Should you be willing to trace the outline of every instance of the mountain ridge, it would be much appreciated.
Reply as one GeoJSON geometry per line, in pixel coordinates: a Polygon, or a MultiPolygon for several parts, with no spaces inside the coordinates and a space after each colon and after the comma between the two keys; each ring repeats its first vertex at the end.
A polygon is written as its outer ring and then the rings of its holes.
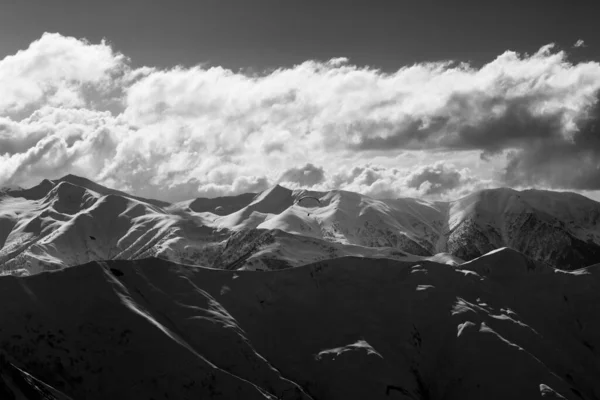
{"type": "Polygon", "coordinates": [[[19,368],[74,398],[189,398],[193,397],[267,399],[385,399],[389,398],[444,399],[525,399],[538,398],[593,399],[600,394],[596,376],[600,369],[594,350],[600,346],[598,267],[568,273],[537,263],[515,250],[502,248],[457,267],[432,262],[342,257],[293,268],[262,273],[218,270],[178,264],[155,257],[137,260],[94,261],[77,267],[27,277],[0,277],[0,300],[5,306],[0,318],[0,341],[19,368]],[[137,367],[142,356],[145,368],[137,367]],[[56,365],[72,365],[61,369],[56,365]]]}
{"type": "Polygon", "coordinates": [[[442,259],[454,264],[473,259],[500,247],[512,247],[537,260],[565,269],[575,269],[600,262],[600,203],[576,194],[559,192],[502,188],[479,191],[450,202],[403,198],[377,200],[361,194],[339,190],[324,192],[293,190],[277,185],[261,193],[209,199],[200,198],[174,204],[136,197],[94,183],[84,178],[68,175],[55,181],[46,180],[31,188],[4,191],[0,198],[0,269],[6,273],[35,273],[48,269],[64,268],[96,260],[144,258],[153,255],[178,262],[219,268],[264,269],[293,267],[336,256],[357,255],[403,259],[442,259]],[[297,203],[306,195],[320,199],[297,203]]]}

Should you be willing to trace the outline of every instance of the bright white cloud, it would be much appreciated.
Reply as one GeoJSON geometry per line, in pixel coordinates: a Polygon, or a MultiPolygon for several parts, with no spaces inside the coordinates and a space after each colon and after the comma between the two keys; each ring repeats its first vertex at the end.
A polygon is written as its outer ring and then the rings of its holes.
{"type": "Polygon", "coordinates": [[[348,171],[341,171],[333,175],[330,181],[320,186],[331,187],[340,187],[351,191],[360,192],[378,198],[413,197],[428,197],[434,199],[441,199],[456,198],[480,189],[499,186],[499,182],[490,179],[478,178],[474,177],[471,170],[467,168],[458,169],[454,164],[438,161],[432,164],[422,165],[414,169],[404,168],[389,168],[381,165],[367,164],[355,167],[348,171]]]}
{"type": "Polygon", "coordinates": [[[123,70],[126,60],[124,56],[113,52],[112,48],[105,42],[96,45],[70,37],[46,33],[26,49],[0,60],[0,113],[5,114],[18,112],[32,106],[52,105],[58,107],[75,107],[85,105],[85,95],[86,89],[108,90],[116,81],[123,70]]]}
{"type": "Polygon", "coordinates": [[[115,154],[118,142],[129,134],[129,128],[120,122],[109,113],[84,109],[61,109],[53,107],[43,107],[27,118],[17,122],[6,118],[0,118],[0,181],[12,184],[30,185],[36,183],[43,177],[55,177],[69,173],[96,176],[110,163],[115,154]]]}
{"type": "Polygon", "coordinates": [[[174,200],[186,197],[227,195],[261,190],[279,181],[317,189],[342,188],[385,197],[405,195],[453,196],[465,190],[505,182],[532,185],[529,172],[536,171],[539,184],[569,188],[568,182],[543,173],[539,156],[547,152],[549,144],[555,149],[567,149],[565,157],[552,160],[554,168],[570,165],[584,153],[591,160],[574,189],[590,189],[597,172],[593,161],[600,153],[600,143],[590,141],[590,121],[594,122],[600,84],[600,65],[596,62],[570,64],[565,53],[546,46],[529,56],[507,51],[480,69],[465,64],[443,63],[418,64],[390,73],[351,65],[345,57],[323,63],[311,61],[255,77],[218,68],[129,69],[125,56],[115,53],[107,43],[95,44],[55,34],[46,34],[28,48],[0,61],[0,87],[6,95],[0,101],[0,184],[30,184],[40,179],[73,172],[142,195],[174,200]],[[100,105],[109,102],[122,102],[121,114],[106,113],[100,105]],[[511,149],[511,158],[497,170],[498,158],[511,149]],[[427,154],[414,165],[408,160],[412,152],[427,154]],[[373,156],[387,161],[378,166],[369,162],[373,156]],[[459,167],[454,166],[457,152],[464,153],[459,167]],[[404,161],[393,166],[402,152],[404,161]]]}

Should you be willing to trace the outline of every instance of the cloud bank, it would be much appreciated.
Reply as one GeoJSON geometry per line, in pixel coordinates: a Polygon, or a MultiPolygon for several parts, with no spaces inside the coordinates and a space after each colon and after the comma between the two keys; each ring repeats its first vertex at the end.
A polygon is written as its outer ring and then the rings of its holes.
{"type": "Polygon", "coordinates": [[[45,34],[27,48],[0,61],[0,185],[32,185],[43,179],[72,173],[141,195],[175,201],[198,196],[215,196],[262,190],[276,183],[292,187],[353,190],[379,197],[420,196],[444,199],[478,188],[503,185],[576,190],[600,190],[600,158],[599,119],[600,64],[594,61],[572,64],[566,53],[547,44],[531,55],[507,51],[479,69],[460,62],[423,63],[404,67],[393,73],[352,65],[348,59],[338,58],[325,62],[310,61],[257,75],[247,75],[218,67],[132,68],[126,56],[114,51],[108,42],[97,44],[58,34],[45,34]]]}

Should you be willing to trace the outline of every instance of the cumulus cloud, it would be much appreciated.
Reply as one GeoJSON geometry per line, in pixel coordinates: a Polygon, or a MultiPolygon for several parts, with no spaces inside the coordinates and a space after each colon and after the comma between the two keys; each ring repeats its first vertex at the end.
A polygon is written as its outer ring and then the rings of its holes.
{"type": "Polygon", "coordinates": [[[123,55],[115,53],[107,43],[91,44],[86,41],[60,35],[46,33],[38,40],[33,42],[28,48],[6,57],[0,61],[0,113],[5,114],[18,112],[33,106],[47,105],[72,107],[85,105],[85,89],[109,90],[122,74],[126,59],[123,55]]]}
{"type": "Polygon", "coordinates": [[[453,165],[446,165],[446,163],[440,161],[432,165],[422,166],[414,171],[407,177],[406,182],[407,187],[416,189],[424,195],[437,195],[444,194],[449,191],[462,187],[475,181],[470,175],[470,171],[466,168],[461,170],[456,169],[453,165]]]}
{"type": "Polygon", "coordinates": [[[488,179],[474,177],[471,170],[467,168],[458,169],[455,165],[442,161],[438,161],[432,164],[422,165],[416,168],[403,168],[387,167],[368,163],[364,165],[355,167],[348,171],[343,171],[333,175],[327,186],[332,187],[339,187],[369,195],[376,198],[419,197],[428,197],[434,199],[451,199],[459,197],[476,190],[498,186],[498,182],[488,179]]]}
{"type": "Polygon", "coordinates": [[[567,189],[600,189],[598,130],[598,99],[600,88],[600,63],[594,62],[569,63],[566,53],[548,45],[529,55],[507,51],[480,68],[454,62],[414,64],[392,73],[352,65],[343,57],[324,62],[308,61],[295,66],[251,76],[218,67],[130,68],[126,57],[115,52],[107,42],[97,44],[57,34],[46,34],[25,49],[0,61],[0,184],[30,184],[42,178],[74,173],[142,195],[172,200],[196,196],[214,196],[261,190],[277,182],[297,186],[354,190],[378,196],[418,195],[449,196],[489,184],[492,172],[497,178],[494,184],[544,186],[567,189]],[[443,161],[457,152],[466,154],[459,168],[443,161]],[[417,162],[396,157],[400,152],[428,154],[417,162]],[[383,162],[376,165],[368,161],[375,155],[383,162]]]}
{"type": "Polygon", "coordinates": [[[580,190],[599,190],[600,183],[600,102],[596,102],[581,118],[578,127],[569,138],[559,137],[559,136],[543,141],[532,141],[525,143],[519,151],[514,151],[507,154],[508,160],[503,180],[510,185],[541,185],[551,188],[560,189],[564,188],[580,190]]]}
{"type": "Polygon", "coordinates": [[[54,177],[70,173],[85,175],[96,175],[112,160],[119,138],[128,133],[128,127],[119,122],[110,113],[83,109],[61,109],[53,107],[43,107],[21,121],[14,121],[7,118],[0,118],[0,181],[9,184],[34,184],[41,178],[47,176],[54,177]]]}
{"type": "Polygon", "coordinates": [[[325,170],[321,167],[317,167],[310,163],[308,163],[304,166],[299,168],[294,167],[290,168],[283,172],[279,180],[280,183],[287,183],[301,187],[312,187],[321,183],[325,180],[325,170]]]}

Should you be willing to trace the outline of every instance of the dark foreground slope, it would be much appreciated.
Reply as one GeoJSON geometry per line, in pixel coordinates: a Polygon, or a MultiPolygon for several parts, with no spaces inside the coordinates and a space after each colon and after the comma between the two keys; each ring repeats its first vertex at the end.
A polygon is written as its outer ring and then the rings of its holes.
{"type": "Polygon", "coordinates": [[[23,278],[9,277],[0,278],[0,346],[15,366],[74,399],[180,399],[191,398],[240,399],[535,399],[545,398],[592,399],[600,398],[600,320],[600,289],[597,266],[567,274],[534,263],[515,251],[503,249],[463,265],[460,269],[431,262],[405,263],[383,259],[342,258],[298,268],[269,272],[226,271],[186,267],[156,259],[97,263],[23,278]]]}

